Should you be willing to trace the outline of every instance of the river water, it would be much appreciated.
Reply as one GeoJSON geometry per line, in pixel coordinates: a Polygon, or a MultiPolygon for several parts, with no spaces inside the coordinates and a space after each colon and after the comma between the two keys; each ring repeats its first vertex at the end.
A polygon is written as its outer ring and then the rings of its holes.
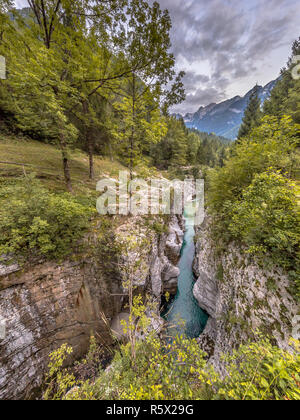
{"type": "Polygon", "coordinates": [[[167,312],[164,316],[169,324],[168,330],[170,335],[182,334],[191,338],[197,338],[203,331],[206,325],[209,316],[201,309],[193,295],[193,289],[195,282],[195,277],[193,273],[193,264],[195,253],[195,246],[194,242],[195,232],[193,211],[191,206],[186,207],[184,215],[186,224],[186,230],[183,245],[181,251],[181,256],[179,264],[180,271],[180,275],[178,279],[178,291],[174,301],[167,312]]]}

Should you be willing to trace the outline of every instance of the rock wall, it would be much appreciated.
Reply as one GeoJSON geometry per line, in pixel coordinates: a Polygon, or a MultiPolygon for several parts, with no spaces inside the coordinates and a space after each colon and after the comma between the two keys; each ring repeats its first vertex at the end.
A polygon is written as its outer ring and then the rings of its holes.
{"type": "Polygon", "coordinates": [[[48,356],[50,352],[67,342],[74,348],[73,359],[77,359],[87,351],[89,343],[89,339],[92,332],[99,334],[108,343],[110,338],[100,316],[101,311],[105,313],[107,317],[111,318],[121,310],[121,299],[113,294],[121,293],[118,281],[109,283],[104,281],[101,269],[94,262],[86,261],[74,262],[68,261],[59,265],[52,263],[44,263],[8,274],[3,274],[4,266],[0,280],[0,316],[6,320],[6,337],[0,343],[0,399],[12,399],[31,396],[34,389],[40,386],[43,375],[48,363],[48,356]]]}
{"type": "Polygon", "coordinates": [[[210,316],[207,326],[199,341],[200,345],[211,355],[218,366],[220,353],[229,351],[253,336],[253,332],[258,329],[271,336],[273,342],[282,348],[288,348],[290,338],[292,334],[293,322],[299,310],[299,306],[290,292],[290,282],[286,275],[277,267],[270,268],[262,267],[243,252],[239,247],[232,245],[229,249],[217,252],[215,243],[210,230],[210,223],[208,219],[198,232],[194,268],[195,273],[198,279],[194,287],[194,294],[201,308],[205,309],[210,316]]]}
{"type": "Polygon", "coordinates": [[[154,296],[158,297],[167,292],[171,294],[177,294],[178,278],[180,271],[177,265],[179,261],[181,249],[183,244],[184,232],[184,225],[183,218],[177,216],[173,216],[170,221],[168,233],[163,235],[153,243],[153,249],[151,258],[150,269],[151,288],[154,296]]]}
{"type": "MultiPolygon", "coordinates": [[[[88,348],[91,332],[95,333],[104,341],[109,344],[111,339],[101,316],[103,312],[110,322],[122,312],[125,300],[120,273],[108,274],[103,263],[94,258],[85,258],[77,256],[75,261],[66,261],[60,264],[49,262],[41,262],[20,268],[18,264],[0,265],[0,321],[6,320],[6,337],[0,341],[0,399],[16,399],[33,397],[36,391],[40,386],[49,361],[49,353],[58,348],[64,343],[70,344],[74,350],[71,362],[85,354],[88,348]]],[[[162,235],[154,234],[151,245],[145,256],[145,273],[139,280],[139,286],[144,290],[151,293],[158,299],[165,290],[177,288],[178,269],[173,265],[179,256],[183,238],[183,229],[179,219],[172,217],[168,233],[162,235]],[[172,255],[172,262],[167,258],[172,255]]]]}

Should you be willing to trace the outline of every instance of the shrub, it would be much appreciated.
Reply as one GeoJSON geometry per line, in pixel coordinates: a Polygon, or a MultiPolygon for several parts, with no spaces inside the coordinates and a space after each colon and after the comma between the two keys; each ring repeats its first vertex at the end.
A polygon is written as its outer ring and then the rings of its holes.
{"type": "MultiPolygon", "coordinates": [[[[79,383],[80,391],[76,390],[65,398],[69,399],[122,400],[155,400],[190,399],[196,396],[199,372],[205,365],[204,354],[195,340],[189,340],[178,337],[169,345],[155,337],[149,335],[146,340],[137,343],[136,357],[134,365],[130,345],[122,345],[117,353],[111,366],[107,372],[103,372],[93,384],[88,381],[79,383]]],[[[60,390],[65,388],[65,383],[70,382],[69,371],[65,371],[65,375],[59,370],[58,383],[51,381],[51,389],[60,390]]],[[[60,353],[64,360],[68,355],[60,353]]]]}
{"type": "Polygon", "coordinates": [[[221,376],[206,360],[196,341],[178,337],[169,344],[157,338],[149,336],[145,341],[137,343],[137,350],[135,363],[133,368],[130,345],[122,345],[108,371],[102,371],[98,379],[89,381],[77,381],[67,368],[63,371],[62,367],[70,351],[66,345],[51,355],[50,371],[47,382],[48,386],[44,398],[75,400],[207,400],[300,400],[299,388],[300,378],[300,343],[294,339],[291,343],[291,352],[285,351],[271,345],[270,340],[259,338],[257,343],[247,343],[231,354],[223,356],[223,366],[227,374],[221,376]]]}
{"type": "Polygon", "coordinates": [[[269,171],[255,176],[250,186],[243,191],[241,200],[234,202],[229,210],[231,221],[229,225],[229,230],[235,238],[242,239],[244,243],[248,246],[250,252],[259,252],[270,253],[275,263],[279,264],[287,269],[293,269],[296,261],[300,242],[300,224],[299,209],[296,202],[296,198],[293,184],[278,172],[273,173],[269,171]]]}
{"type": "Polygon", "coordinates": [[[76,243],[82,236],[88,226],[89,220],[93,213],[93,209],[78,202],[76,198],[66,193],[61,195],[50,193],[42,187],[40,183],[32,177],[28,177],[21,181],[16,185],[2,188],[0,192],[1,207],[0,212],[0,254],[42,255],[51,258],[61,258],[70,253],[76,243]]]}
{"type": "Polygon", "coordinates": [[[63,344],[60,348],[52,352],[49,357],[50,358],[50,362],[48,366],[49,371],[46,377],[47,388],[43,396],[43,400],[60,400],[64,398],[68,390],[72,388],[76,385],[79,385],[76,381],[75,376],[66,369],[63,368],[66,361],[73,352],[73,348],[67,345],[68,344],[63,344]]]}
{"type": "Polygon", "coordinates": [[[264,255],[274,263],[283,267],[295,281],[299,292],[299,256],[297,252],[299,245],[299,212],[297,208],[297,200],[294,187],[282,174],[290,178],[295,170],[298,163],[296,147],[300,130],[300,126],[293,123],[291,117],[286,116],[279,120],[275,117],[266,116],[262,121],[262,125],[255,129],[239,144],[235,145],[234,152],[223,168],[211,171],[209,177],[209,203],[210,211],[213,217],[213,227],[215,236],[221,238],[223,243],[238,239],[244,243],[252,254],[264,255]]]}
{"type": "Polygon", "coordinates": [[[243,140],[241,144],[236,145],[233,156],[227,161],[224,167],[211,171],[209,178],[209,202],[215,214],[222,217],[227,217],[226,208],[226,203],[239,200],[244,189],[250,185],[255,175],[265,172],[271,167],[282,172],[292,172],[294,161],[293,157],[298,140],[298,135],[300,131],[300,126],[293,124],[291,117],[284,117],[280,122],[274,117],[265,117],[261,126],[253,130],[248,139],[243,140]]]}
{"type": "Polygon", "coordinates": [[[219,400],[300,400],[300,393],[299,389],[300,379],[300,354],[299,356],[300,345],[299,341],[292,340],[291,344],[294,349],[290,352],[285,351],[271,345],[269,340],[261,339],[256,343],[250,343],[243,345],[231,355],[227,355],[223,357],[224,362],[228,368],[224,379],[212,370],[209,376],[204,372],[203,379],[208,379],[207,382],[215,391],[214,399],[219,400]]]}

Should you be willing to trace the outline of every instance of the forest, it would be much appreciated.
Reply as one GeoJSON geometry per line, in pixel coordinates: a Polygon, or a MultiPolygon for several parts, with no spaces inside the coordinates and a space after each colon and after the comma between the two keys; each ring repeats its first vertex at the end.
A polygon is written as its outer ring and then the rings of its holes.
{"type": "MultiPolygon", "coordinates": [[[[168,108],[184,99],[184,88],[181,80],[183,75],[174,72],[174,57],[168,51],[170,45],[169,32],[171,25],[169,16],[160,10],[157,3],[152,9],[146,2],[134,2],[118,1],[98,4],[81,2],[66,2],[63,13],[58,5],[51,2],[39,7],[34,1],[31,8],[2,15],[2,32],[1,53],[7,60],[7,81],[1,84],[1,121],[14,132],[45,142],[57,145],[61,150],[65,178],[68,191],[73,191],[68,154],[70,148],[80,148],[89,154],[89,177],[94,178],[93,155],[116,157],[131,169],[144,161],[162,168],[198,163],[210,166],[221,160],[224,153],[221,139],[189,133],[184,126],[169,116],[168,108]]],[[[9,2],[2,6],[2,12],[9,8],[9,2]]]]}

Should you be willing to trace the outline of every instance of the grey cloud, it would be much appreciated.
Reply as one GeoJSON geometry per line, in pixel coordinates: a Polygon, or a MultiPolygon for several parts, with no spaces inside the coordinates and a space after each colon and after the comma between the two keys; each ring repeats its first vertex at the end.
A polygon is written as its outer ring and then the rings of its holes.
{"type": "MultiPolygon", "coordinates": [[[[184,77],[184,81],[187,97],[185,102],[184,107],[188,106],[188,107],[193,109],[198,107],[202,105],[206,105],[213,102],[218,102],[224,100],[225,98],[224,92],[221,91],[212,86],[212,82],[210,78],[206,75],[197,74],[189,70],[184,77]]],[[[220,79],[220,87],[228,84],[227,79],[220,79]]]]}
{"type": "Polygon", "coordinates": [[[190,106],[192,106],[198,108],[201,106],[207,105],[213,103],[217,103],[221,101],[225,100],[225,94],[221,92],[215,88],[211,87],[207,88],[203,89],[199,88],[197,89],[192,93],[187,95],[186,103],[190,106]]]}
{"type": "MultiPolygon", "coordinates": [[[[173,50],[179,64],[186,62],[192,64],[208,59],[210,70],[210,77],[203,77],[203,70],[199,68],[199,75],[189,71],[185,79],[187,94],[186,108],[190,111],[192,106],[203,104],[204,100],[210,101],[217,102],[224,97],[224,92],[232,82],[238,79],[247,79],[250,73],[261,69],[263,60],[275,49],[283,45],[287,45],[292,41],[287,33],[296,27],[300,10],[300,0],[250,0],[246,2],[238,0],[212,0],[208,1],[200,0],[158,0],[162,8],[168,8],[171,14],[173,25],[171,36],[172,40],[173,50]]],[[[295,38],[299,35],[295,30],[295,38]]]]}

